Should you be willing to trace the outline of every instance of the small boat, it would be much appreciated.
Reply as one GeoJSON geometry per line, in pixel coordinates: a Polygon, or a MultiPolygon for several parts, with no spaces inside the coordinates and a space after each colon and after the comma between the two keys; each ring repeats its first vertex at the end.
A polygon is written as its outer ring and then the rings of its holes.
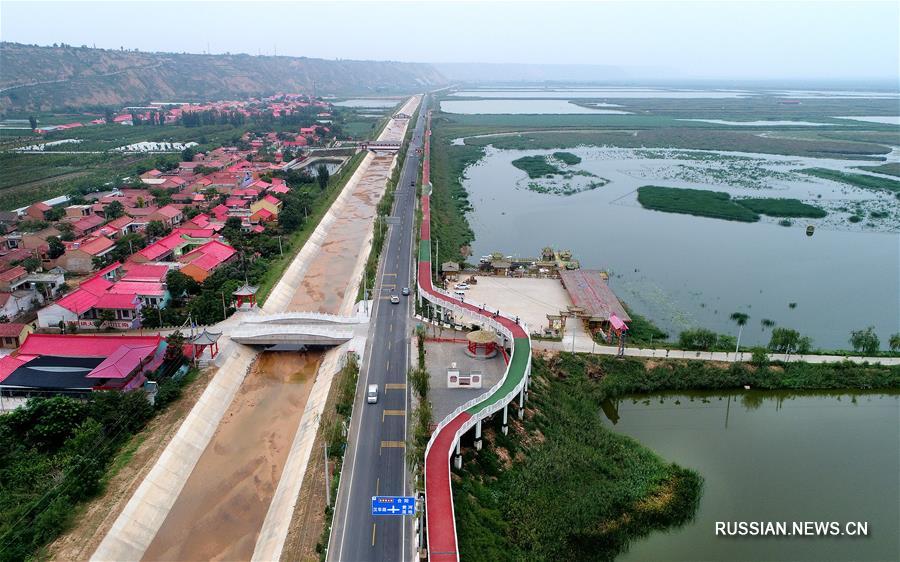
{"type": "Polygon", "coordinates": [[[806,232],[807,236],[813,236],[815,229],[816,228],[812,225],[808,225],[806,228],[806,232]]]}

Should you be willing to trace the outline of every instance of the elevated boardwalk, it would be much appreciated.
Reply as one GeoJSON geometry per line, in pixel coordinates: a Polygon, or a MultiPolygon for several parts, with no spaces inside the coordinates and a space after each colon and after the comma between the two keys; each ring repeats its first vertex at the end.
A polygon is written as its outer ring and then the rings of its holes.
{"type": "MultiPolygon", "coordinates": [[[[429,559],[433,561],[459,561],[459,553],[452,493],[449,461],[455,450],[457,467],[461,462],[459,444],[461,436],[474,427],[476,431],[476,447],[480,449],[481,421],[502,409],[504,428],[507,424],[508,406],[518,395],[519,416],[522,416],[531,369],[531,343],[528,330],[524,323],[487,308],[480,308],[464,302],[433,286],[431,275],[430,196],[427,192],[420,198],[423,216],[421,226],[417,278],[420,297],[438,307],[469,316],[477,322],[494,328],[504,339],[504,345],[511,345],[512,353],[506,371],[499,382],[483,394],[464,404],[440,421],[430,440],[425,453],[425,480],[427,535],[429,559]]],[[[423,163],[423,185],[430,189],[430,119],[429,115],[423,163]]]]}

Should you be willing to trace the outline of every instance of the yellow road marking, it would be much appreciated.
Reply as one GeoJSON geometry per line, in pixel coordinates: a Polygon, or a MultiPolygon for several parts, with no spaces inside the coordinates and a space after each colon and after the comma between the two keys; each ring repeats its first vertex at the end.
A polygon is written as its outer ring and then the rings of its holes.
{"type": "Polygon", "coordinates": [[[405,448],[405,441],[381,441],[381,448],[405,448]]]}
{"type": "Polygon", "coordinates": [[[374,548],[375,542],[375,537],[376,525],[373,521],[372,532],[372,545],[374,548]]]}
{"type": "Polygon", "coordinates": [[[386,383],[384,386],[386,391],[387,390],[405,390],[406,388],[406,384],[404,383],[386,383]]]}
{"type": "Polygon", "coordinates": [[[383,289],[392,289],[396,288],[396,284],[389,284],[383,283],[382,286],[383,289]]]}
{"type": "Polygon", "coordinates": [[[397,273],[384,273],[383,275],[384,277],[391,276],[397,276],[397,273]]]}
{"type": "Polygon", "coordinates": [[[384,421],[386,416],[404,416],[405,414],[405,410],[383,410],[383,423],[384,421]]]}

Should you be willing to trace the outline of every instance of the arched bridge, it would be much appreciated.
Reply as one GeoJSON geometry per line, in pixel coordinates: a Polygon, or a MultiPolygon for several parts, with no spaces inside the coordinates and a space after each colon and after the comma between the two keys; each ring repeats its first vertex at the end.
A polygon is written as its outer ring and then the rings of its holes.
{"type": "Polygon", "coordinates": [[[288,312],[290,313],[267,314],[260,313],[248,316],[230,330],[230,338],[236,342],[248,345],[262,345],[266,346],[279,345],[337,346],[358,336],[365,337],[368,327],[368,320],[365,316],[349,317],[318,313],[300,312],[288,312]]]}

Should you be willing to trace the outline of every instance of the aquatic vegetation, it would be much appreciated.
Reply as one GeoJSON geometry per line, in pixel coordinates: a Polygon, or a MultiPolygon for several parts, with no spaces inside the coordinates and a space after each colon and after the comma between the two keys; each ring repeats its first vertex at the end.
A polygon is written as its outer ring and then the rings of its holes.
{"type": "Polygon", "coordinates": [[[818,207],[804,203],[796,199],[766,198],[742,198],[734,200],[735,202],[757,213],[775,217],[820,218],[827,216],[827,212],[818,207]]]}
{"type": "Polygon", "coordinates": [[[569,152],[554,152],[551,156],[555,159],[561,161],[570,166],[575,165],[581,163],[582,159],[578,156],[569,152]]]}
{"type": "Polygon", "coordinates": [[[715,191],[655,186],[643,186],[638,189],[638,202],[645,208],[659,211],[685,214],[745,222],[755,222],[759,220],[759,215],[747,208],[735,202],[728,193],[715,191]]]}
{"type": "Polygon", "coordinates": [[[825,168],[808,168],[797,171],[805,174],[842,183],[864,189],[884,191],[889,191],[900,195],[900,181],[862,174],[853,174],[825,168]]]}
{"type": "Polygon", "coordinates": [[[536,179],[550,175],[550,176],[564,173],[561,170],[549,162],[547,156],[525,156],[512,161],[512,165],[526,172],[531,179],[536,179]]]}

